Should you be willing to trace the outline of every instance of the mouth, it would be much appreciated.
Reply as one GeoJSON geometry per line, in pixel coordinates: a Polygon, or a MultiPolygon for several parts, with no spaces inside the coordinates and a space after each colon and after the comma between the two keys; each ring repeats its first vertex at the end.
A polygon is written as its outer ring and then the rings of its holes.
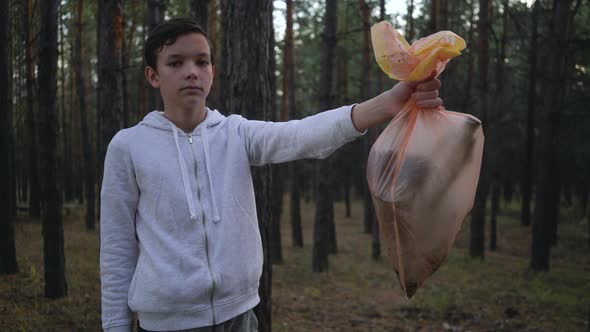
{"type": "Polygon", "coordinates": [[[202,88],[195,86],[186,86],[188,87],[184,87],[180,90],[183,91],[202,91],[202,88]]]}

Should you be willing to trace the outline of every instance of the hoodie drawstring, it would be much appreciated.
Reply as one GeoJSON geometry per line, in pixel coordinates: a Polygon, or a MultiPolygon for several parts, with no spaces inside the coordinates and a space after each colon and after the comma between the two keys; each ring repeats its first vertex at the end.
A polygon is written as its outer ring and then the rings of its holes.
{"type": "Polygon", "coordinates": [[[202,141],[205,157],[205,162],[207,174],[208,181],[212,198],[211,200],[212,202],[214,214],[214,222],[219,222],[220,220],[215,198],[214,189],[212,184],[211,169],[210,165],[209,146],[207,131],[206,124],[201,127],[202,137],[202,141]]]}
{"type": "Polygon", "coordinates": [[[190,213],[191,220],[197,220],[196,213],[196,208],[194,205],[194,201],[191,190],[189,184],[188,177],[188,173],[186,168],[186,164],[180,149],[177,130],[176,126],[171,122],[170,122],[173,132],[176,146],[177,150],[178,158],[181,170],[181,175],[185,193],[190,213]]]}

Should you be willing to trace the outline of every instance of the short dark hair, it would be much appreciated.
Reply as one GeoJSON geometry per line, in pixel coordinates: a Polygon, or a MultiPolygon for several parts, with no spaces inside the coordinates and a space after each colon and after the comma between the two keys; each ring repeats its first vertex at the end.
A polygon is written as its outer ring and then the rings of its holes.
{"type": "MultiPolygon", "coordinates": [[[[173,18],[159,24],[150,32],[145,45],[144,56],[146,65],[152,67],[155,71],[157,68],[157,53],[161,51],[163,47],[171,45],[175,43],[177,38],[188,33],[200,33],[206,38],[210,48],[211,46],[206,31],[194,20],[190,18],[173,18]]],[[[211,48],[211,63],[214,64],[214,58],[213,51],[211,48]]]]}

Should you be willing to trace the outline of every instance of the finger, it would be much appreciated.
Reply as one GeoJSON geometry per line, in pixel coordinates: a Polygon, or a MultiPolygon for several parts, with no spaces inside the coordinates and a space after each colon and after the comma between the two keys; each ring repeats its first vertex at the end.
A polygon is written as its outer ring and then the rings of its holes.
{"type": "Polygon", "coordinates": [[[438,98],[439,94],[438,90],[431,90],[429,91],[418,91],[413,93],[412,96],[416,101],[432,99],[438,98]]]}
{"type": "Polygon", "coordinates": [[[421,91],[427,91],[439,89],[441,86],[441,82],[440,80],[435,78],[431,80],[420,84],[416,86],[416,90],[421,91]]]}
{"type": "Polygon", "coordinates": [[[436,72],[434,69],[427,78],[418,81],[412,82],[411,81],[411,86],[415,88],[417,86],[423,83],[430,81],[435,78],[436,74],[436,72]]]}
{"type": "Polygon", "coordinates": [[[443,105],[442,99],[441,98],[438,98],[434,99],[424,100],[418,101],[416,102],[416,106],[423,109],[433,109],[443,105]]]}

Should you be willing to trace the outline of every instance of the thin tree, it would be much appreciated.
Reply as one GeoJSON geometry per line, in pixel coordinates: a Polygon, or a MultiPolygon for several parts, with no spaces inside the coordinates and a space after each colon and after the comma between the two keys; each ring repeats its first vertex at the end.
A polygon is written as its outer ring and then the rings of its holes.
{"type": "Polygon", "coordinates": [[[66,46],[66,42],[64,34],[64,12],[63,5],[58,6],[58,17],[59,39],[58,45],[59,53],[59,63],[62,63],[59,67],[59,76],[60,85],[58,90],[60,94],[60,101],[58,110],[61,110],[61,115],[61,134],[62,142],[61,146],[62,150],[61,158],[59,158],[58,175],[61,180],[66,202],[72,200],[73,194],[73,180],[71,176],[67,176],[68,174],[72,174],[72,161],[70,135],[70,125],[67,120],[68,116],[68,112],[65,99],[66,97],[66,77],[65,64],[67,57],[65,48],[66,46]]]}
{"type": "MultiPolygon", "coordinates": [[[[363,55],[362,59],[363,75],[361,76],[360,89],[360,95],[362,100],[366,100],[370,98],[371,90],[371,60],[370,17],[371,9],[365,0],[359,0],[359,5],[363,28],[363,55]]],[[[363,180],[364,184],[364,233],[371,234],[373,226],[375,222],[375,214],[370,191],[367,182],[363,180]]],[[[363,140],[364,156],[363,174],[366,174],[366,164],[371,147],[374,142],[374,129],[369,129],[363,140]]]]}
{"type": "MultiPolygon", "coordinates": [[[[314,228],[314,236],[312,260],[312,268],[313,272],[322,272],[328,268],[328,259],[330,240],[330,218],[333,218],[332,176],[331,157],[321,161],[320,160],[318,186],[316,198],[316,210],[314,228]]],[[[320,108],[326,110],[332,106],[334,61],[337,43],[337,18],[338,4],[337,0],[327,0],[324,18],[324,30],[322,36],[321,64],[320,83],[320,108]]]]}
{"type": "Polygon", "coordinates": [[[409,2],[407,8],[407,14],[406,19],[407,23],[406,28],[406,40],[411,43],[413,41],[414,37],[414,20],[413,16],[414,8],[414,0],[409,0],[409,2]]]}
{"type": "MultiPolygon", "coordinates": [[[[540,137],[540,147],[539,174],[535,200],[532,243],[531,268],[536,271],[548,271],[550,267],[550,250],[553,224],[557,223],[560,185],[559,144],[558,135],[565,91],[564,84],[567,75],[565,50],[567,50],[571,22],[575,13],[570,10],[572,0],[554,1],[554,4],[549,40],[550,45],[546,50],[547,54],[545,67],[547,76],[543,81],[542,89],[543,107],[540,137]]],[[[578,8],[580,0],[574,8],[578,8]]]]}
{"type": "MultiPolygon", "coordinates": [[[[248,119],[271,120],[271,113],[274,109],[273,93],[274,85],[273,57],[272,2],[268,1],[228,1],[223,10],[224,42],[222,52],[223,71],[222,75],[221,90],[224,97],[224,111],[229,113],[242,114],[248,119]],[[247,53],[239,52],[248,49],[247,53]]],[[[271,292],[272,268],[270,263],[269,242],[269,225],[271,221],[270,193],[271,187],[271,172],[269,166],[253,168],[252,173],[256,200],[257,214],[264,253],[263,271],[260,283],[259,294],[261,301],[255,310],[259,323],[259,331],[271,331],[271,292]]]]}
{"type": "Polygon", "coordinates": [[[74,70],[76,75],[77,99],[77,105],[80,115],[83,157],[84,161],[83,171],[85,184],[84,188],[86,205],[86,228],[89,232],[95,229],[95,201],[96,197],[95,188],[95,166],[94,155],[90,144],[88,120],[86,104],[86,72],[83,64],[84,54],[83,36],[84,30],[84,23],[83,18],[84,4],[84,0],[78,0],[76,10],[76,24],[74,54],[74,70]]]}
{"type": "Polygon", "coordinates": [[[44,258],[45,296],[49,298],[59,298],[67,295],[68,289],[65,274],[65,259],[62,212],[62,197],[57,174],[58,117],[56,104],[57,100],[57,56],[58,0],[47,0],[41,2],[41,24],[39,58],[39,80],[42,85],[39,89],[40,109],[43,121],[42,132],[41,157],[43,161],[42,171],[44,182],[42,227],[44,244],[44,258]]]}
{"type": "MultiPolygon", "coordinates": [[[[503,0],[502,3],[503,12],[502,17],[502,34],[499,47],[500,51],[496,60],[496,97],[494,101],[496,110],[503,110],[505,95],[504,87],[505,83],[504,70],[505,66],[506,50],[508,31],[508,17],[509,5],[508,0],[503,0]]],[[[498,169],[493,170],[492,183],[492,196],[491,207],[490,230],[490,238],[489,245],[490,251],[495,251],[497,248],[497,217],[499,208],[499,204],[502,185],[502,172],[498,169]]],[[[501,117],[498,111],[495,117],[496,121],[501,117]]],[[[494,167],[498,167],[497,162],[494,167]]],[[[509,175],[503,175],[506,177],[509,175]]]]}
{"type": "MultiPolygon", "coordinates": [[[[286,0],[287,9],[286,14],[285,57],[284,61],[285,65],[285,73],[287,84],[284,84],[284,92],[288,97],[283,99],[283,105],[288,106],[283,111],[282,120],[298,118],[296,100],[295,56],[294,51],[293,14],[294,5],[293,0],[286,0]]],[[[292,243],[294,247],[303,248],[303,238],[301,222],[300,191],[301,191],[300,184],[301,179],[300,170],[303,162],[297,161],[289,163],[290,195],[290,217],[292,233],[292,243]]]]}
{"type": "Polygon", "coordinates": [[[0,275],[17,273],[19,270],[16,257],[14,226],[14,215],[12,212],[16,208],[15,191],[11,184],[12,180],[15,176],[15,171],[11,151],[14,141],[12,125],[12,103],[10,89],[11,81],[9,70],[11,66],[10,48],[5,42],[9,40],[10,26],[8,0],[0,2],[0,38],[2,44],[0,48],[0,151],[4,157],[0,160],[0,171],[2,175],[0,178],[0,202],[3,215],[0,219],[0,275]]]}
{"type": "MultiPolygon", "coordinates": [[[[374,215],[373,219],[372,234],[372,256],[373,260],[379,260],[381,256],[380,228],[377,218],[374,215]]],[[[385,0],[380,0],[380,22],[385,20],[385,0]]],[[[377,84],[378,91],[383,91],[383,76],[380,72],[378,75],[378,86],[377,84]]],[[[378,130],[374,130],[373,137],[373,144],[379,134],[378,130]]]]}
{"type": "MultiPolygon", "coordinates": [[[[479,20],[478,24],[479,40],[478,46],[479,52],[479,82],[480,86],[479,93],[479,109],[480,107],[479,117],[482,122],[483,131],[487,136],[488,122],[488,74],[487,76],[489,57],[489,12],[491,5],[489,0],[479,0],[479,20]]],[[[472,216],[470,228],[470,256],[484,259],[485,223],[485,219],[486,201],[489,189],[489,181],[487,159],[488,154],[484,148],[481,170],[472,216]]]]}
{"type": "Polygon", "coordinates": [[[534,173],[533,160],[534,138],[536,103],[537,97],[536,93],[537,79],[537,46],[538,32],[539,0],[536,0],[533,5],[531,24],[531,36],[529,50],[529,65],[528,88],[527,113],[524,160],[522,171],[522,190],[521,213],[521,226],[529,226],[531,222],[531,209],[530,205],[532,196],[532,186],[534,173]]]}
{"type": "Polygon", "coordinates": [[[38,150],[39,143],[38,130],[38,120],[35,105],[35,78],[34,69],[35,65],[34,61],[34,40],[32,30],[34,28],[33,19],[34,13],[32,4],[32,0],[25,0],[25,19],[23,20],[25,36],[26,50],[25,56],[26,68],[26,100],[27,114],[26,118],[29,135],[27,136],[29,148],[29,216],[33,218],[40,218],[41,214],[40,195],[40,180],[38,158],[39,153],[38,150]]]}

